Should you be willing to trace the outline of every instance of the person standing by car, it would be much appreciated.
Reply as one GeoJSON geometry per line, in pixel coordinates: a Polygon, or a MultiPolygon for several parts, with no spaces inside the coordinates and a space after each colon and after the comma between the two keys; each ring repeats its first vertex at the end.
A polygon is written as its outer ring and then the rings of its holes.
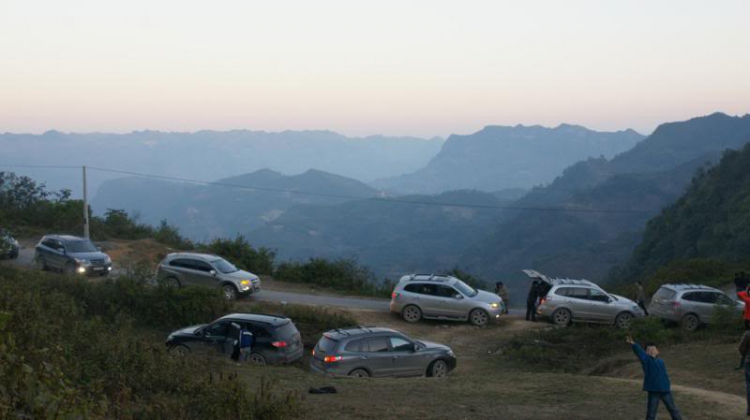
{"type": "Polygon", "coordinates": [[[229,335],[232,346],[232,350],[231,359],[237,362],[245,359],[245,355],[251,351],[254,335],[243,326],[233,321],[230,325],[230,331],[229,335]]]}
{"type": "Polygon", "coordinates": [[[658,348],[655,343],[647,343],[645,351],[639,344],[634,342],[632,337],[628,336],[626,341],[631,347],[635,354],[641,362],[644,375],[643,390],[648,392],[646,420],[655,420],[660,400],[663,402],[671,416],[672,420],[682,420],[681,416],[674,402],[669,378],[664,361],[658,358],[659,353],[658,348]]]}
{"type": "Polygon", "coordinates": [[[646,295],[641,282],[640,281],[636,281],[637,295],[636,302],[639,307],[643,310],[646,316],[648,316],[648,312],[646,304],[646,295]]]}
{"type": "Polygon", "coordinates": [[[539,286],[539,281],[534,280],[531,286],[527,296],[527,303],[526,320],[529,321],[536,322],[536,303],[538,298],[539,286]]]}
{"type": "Polygon", "coordinates": [[[745,290],[737,293],[738,298],[744,302],[745,306],[743,315],[744,325],[746,331],[750,330],[750,298],[749,294],[750,290],[750,284],[748,284],[745,289],[745,290]]]}
{"type": "Polygon", "coordinates": [[[504,305],[504,309],[503,313],[507,314],[509,309],[509,292],[507,288],[502,281],[495,282],[495,292],[503,301],[504,305]]]}

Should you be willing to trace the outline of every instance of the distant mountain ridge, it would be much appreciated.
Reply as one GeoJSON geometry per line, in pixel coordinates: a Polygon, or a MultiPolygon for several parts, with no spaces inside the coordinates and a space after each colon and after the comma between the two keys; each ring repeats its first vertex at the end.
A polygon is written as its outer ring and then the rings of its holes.
{"type": "Polygon", "coordinates": [[[426,166],[411,173],[373,182],[373,186],[397,193],[436,193],[449,190],[470,189],[489,191],[512,188],[528,188],[551,181],[570,165],[588,157],[611,157],[632,147],[645,137],[632,130],[613,132],[598,132],[579,126],[563,124],[554,128],[538,126],[488,126],[477,132],[469,135],[451,135],[443,145],[440,151],[426,166]]]}
{"type": "MultiPolygon", "coordinates": [[[[27,165],[85,165],[129,171],[209,181],[233,176],[267,168],[286,174],[296,174],[315,169],[367,182],[380,178],[402,174],[423,166],[439,151],[442,142],[441,138],[389,137],[383,136],[349,137],[329,131],[294,131],[272,132],[243,130],[223,131],[204,131],[190,133],[147,131],[140,131],[124,134],[93,133],[87,134],[65,133],[50,131],[42,135],[0,133],[0,147],[4,161],[27,165]]],[[[29,175],[53,189],[70,188],[78,195],[81,189],[81,172],[37,169],[19,169],[18,173],[29,175]]],[[[102,182],[122,175],[91,170],[89,174],[89,188],[92,196],[102,182]]]]}
{"type": "Polygon", "coordinates": [[[280,216],[293,206],[302,204],[327,206],[353,199],[359,199],[377,196],[378,191],[359,181],[317,170],[309,170],[302,174],[287,176],[275,171],[265,169],[248,174],[218,180],[214,185],[196,185],[185,183],[134,177],[129,177],[106,181],[92,201],[94,211],[102,213],[108,209],[123,209],[132,214],[138,214],[143,222],[157,224],[162,218],[179,227],[183,234],[193,239],[206,240],[218,237],[232,237],[239,233],[246,233],[280,216]]]}

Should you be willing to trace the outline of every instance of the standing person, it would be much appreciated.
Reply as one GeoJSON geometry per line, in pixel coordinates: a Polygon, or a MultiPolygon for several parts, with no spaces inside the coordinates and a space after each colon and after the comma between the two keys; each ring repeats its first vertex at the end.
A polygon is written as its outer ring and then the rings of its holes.
{"type": "Polygon", "coordinates": [[[639,344],[635,343],[631,336],[628,336],[626,342],[631,345],[633,351],[641,362],[644,375],[643,390],[648,392],[646,420],[655,420],[658,408],[659,401],[663,401],[673,420],[681,420],[681,416],[674,402],[669,378],[664,361],[658,358],[659,353],[658,348],[655,343],[647,343],[645,351],[639,344]]]}
{"type": "Polygon", "coordinates": [[[502,300],[504,304],[504,309],[503,313],[507,314],[509,309],[509,292],[507,288],[502,281],[495,282],[495,292],[502,300]]]}
{"type": "Polygon", "coordinates": [[[741,355],[740,364],[737,369],[741,369],[744,363],[745,371],[746,392],[747,408],[747,416],[750,416],[750,364],[744,362],[746,358],[749,348],[750,350],[750,331],[746,331],[743,335],[738,349],[741,355]]]}
{"type": "Polygon", "coordinates": [[[527,303],[526,320],[529,321],[536,322],[536,302],[538,297],[539,281],[534,280],[531,286],[527,296],[527,303]]]}
{"type": "Polygon", "coordinates": [[[743,316],[745,331],[750,330],[750,298],[749,294],[750,290],[750,284],[748,284],[745,289],[745,290],[737,293],[738,298],[744,302],[745,306],[743,316]]]}
{"type": "Polygon", "coordinates": [[[636,301],[638,305],[638,306],[642,308],[646,316],[648,316],[648,311],[646,305],[646,296],[641,282],[640,281],[636,281],[637,293],[637,297],[636,301]]]}

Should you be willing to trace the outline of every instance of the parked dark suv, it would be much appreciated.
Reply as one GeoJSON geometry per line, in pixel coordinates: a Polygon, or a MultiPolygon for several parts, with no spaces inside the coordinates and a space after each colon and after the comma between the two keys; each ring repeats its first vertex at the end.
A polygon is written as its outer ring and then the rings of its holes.
{"type": "Polygon", "coordinates": [[[345,329],[338,329],[326,332],[314,348],[310,366],[313,371],[334,375],[359,377],[402,376],[420,376],[443,377],[456,367],[456,357],[450,348],[440,344],[412,339],[400,332],[389,328],[363,327],[345,329]]]}
{"type": "Polygon", "coordinates": [[[291,363],[301,358],[303,353],[303,347],[300,334],[293,322],[288,318],[274,315],[239,313],[227,315],[218,319],[212,323],[187,327],[173,332],[169,335],[165,343],[170,351],[185,355],[195,352],[208,351],[217,352],[230,357],[234,351],[235,341],[234,332],[238,332],[237,325],[253,334],[254,342],[245,360],[257,365],[278,364],[291,363]]]}
{"type": "Polygon", "coordinates": [[[95,275],[107,276],[113,268],[111,258],[97,247],[88,239],[67,235],[45,235],[37,245],[35,253],[35,263],[38,268],[43,270],[54,269],[62,271],[68,274],[95,275]]]}

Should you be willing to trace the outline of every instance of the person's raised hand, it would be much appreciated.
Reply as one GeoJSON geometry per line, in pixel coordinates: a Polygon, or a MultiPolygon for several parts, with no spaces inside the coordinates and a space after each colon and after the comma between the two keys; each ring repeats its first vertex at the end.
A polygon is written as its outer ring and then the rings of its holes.
{"type": "Polygon", "coordinates": [[[634,344],[634,341],[631,335],[628,335],[626,339],[626,343],[631,345],[634,344]]]}

